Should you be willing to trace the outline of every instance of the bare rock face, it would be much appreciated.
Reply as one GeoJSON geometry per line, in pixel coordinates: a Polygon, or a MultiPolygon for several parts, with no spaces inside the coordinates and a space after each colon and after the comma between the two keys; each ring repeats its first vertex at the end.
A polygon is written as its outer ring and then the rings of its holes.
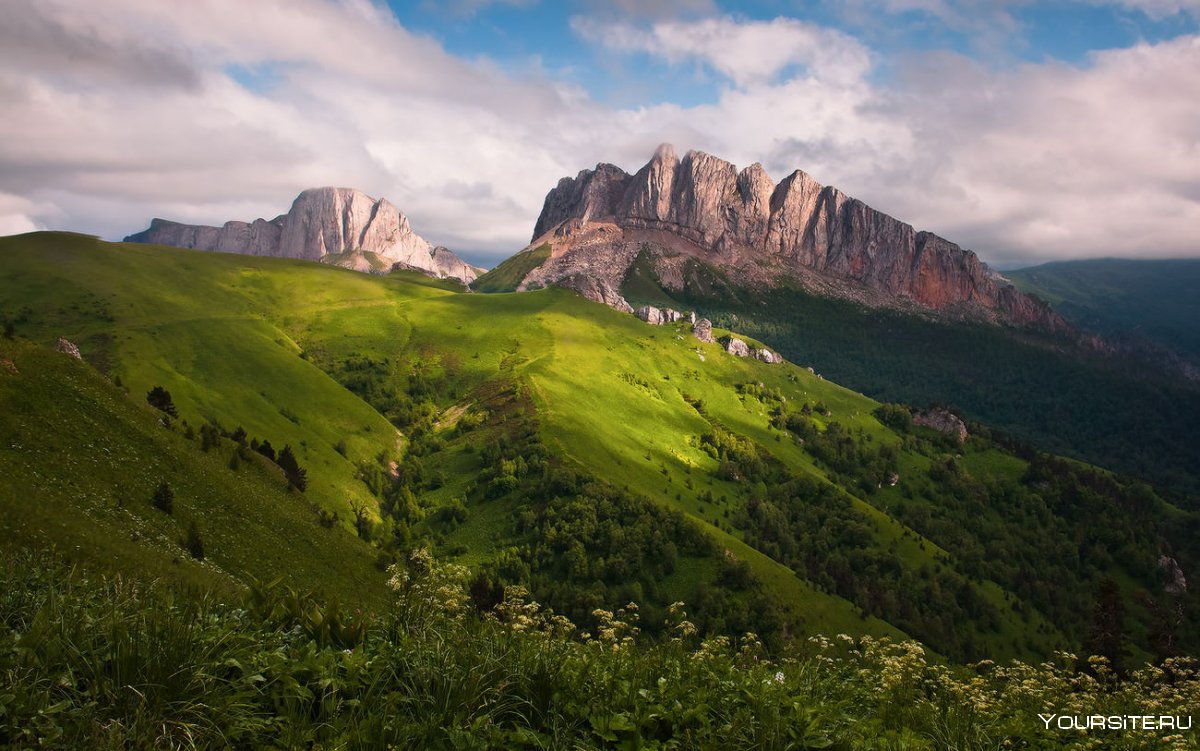
{"type": "Polygon", "coordinates": [[[63,337],[59,337],[56,342],[55,347],[55,351],[65,354],[79,360],[83,359],[80,351],[76,345],[63,337]]]}
{"type": "Polygon", "coordinates": [[[953,436],[962,444],[968,438],[968,432],[962,419],[948,410],[941,408],[937,408],[927,411],[913,413],[913,424],[928,427],[953,436]]]}
{"type": "MultiPolygon", "coordinates": [[[[923,308],[1003,322],[1067,331],[1070,327],[1045,304],[1023,294],[988,269],[973,252],[875,210],[797,170],[776,185],[758,163],[739,171],[731,163],[694,150],[679,158],[672,146],[663,144],[648,163],[632,176],[608,163],[563,180],[548,195],[534,231],[534,242],[549,242],[559,265],[579,267],[583,262],[571,256],[601,253],[604,246],[622,251],[607,254],[603,278],[617,288],[638,254],[630,248],[658,248],[655,268],[664,283],[679,276],[679,264],[670,260],[687,255],[723,269],[739,284],[770,283],[781,276],[795,278],[824,294],[847,296],[860,289],[872,303],[904,308],[923,308]]],[[[548,264],[539,271],[538,284],[558,283],[554,265],[548,264]]]]}
{"type": "Polygon", "coordinates": [[[693,325],[693,336],[700,341],[706,343],[715,343],[715,339],[713,335],[711,322],[707,319],[702,318],[696,321],[693,325]]]}
{"type": "Polygon", "coordinates": [[[331,263],[365,272],[384,273],[395,268],[413,269],[440,278],[453,278],[467,284],[478,275],[478,270],[463,261],[446,248],[435,247],[413,232],[406,217],[386,199],[376,200],[354,189],[328,187],[305,190],[297,197],[288,213],[269,221],[260,218],[251,223],[231,221],[220,227],[181,224],[155,218],[148,229],[125,238],[125,242],[138,242],[252,255],[295,258],[331,263]]]}
{"type": "Polygon", "coordinates": [[[735,337],[730,337],[725,343],[725,348],[727,353],[740,357],[750,357],[750,349],[744,341],[735,337]]]}
{"type": "Polygon", "coordinates": [[[767,349],[761,348],[752,349],[751,356],[756,359],[769,364],[778,364],[783,362],[782,356],[767,349]]]}

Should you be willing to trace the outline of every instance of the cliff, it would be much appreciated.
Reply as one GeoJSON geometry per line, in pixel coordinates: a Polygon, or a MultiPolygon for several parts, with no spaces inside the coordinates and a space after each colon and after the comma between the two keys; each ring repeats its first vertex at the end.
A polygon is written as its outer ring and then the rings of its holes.
{"type": "Polygon", "coordinates": [[[355,189],[326,187],[306,190],[299,194],[287,213],[269,221],[260,218],[252,222],[230,221],[219,227],[183,224],[155,218],[147,230],[125,237],[126,242],[150,243],[213,251],[303,259],[331,263],[366,272],[386,272],[396,268],[414,269],[440,278],[453,278],[468,284],[479,272],[445,247],[435,247],[411,230],[407,217],[385,199],[374,199],[355,189]]]}
{"type": "Polygon", "coordinates": [[[1068,327],[1047,305],[1020,292],[988,269],[974,253],[931,233],[920,231],[796,170],[776,185],[758,163],[739,171],[732,163],[692,150],[679,159],[671,145],[661,145],[648,163],[632,175],[608,163],[561,180],[547,196],[534,232],[534,241],[551,243],[552,259],[526,279],[541,285],[591,271],[615,289],[639,252],[651,251],[658,276],[669,286],[682,283],[680,257],[690,257],[721,268],[741,283],[773,284],[790,277],[821,293],[859,298],[870,304],[917,308],[1053,329],[1068,327]]]}

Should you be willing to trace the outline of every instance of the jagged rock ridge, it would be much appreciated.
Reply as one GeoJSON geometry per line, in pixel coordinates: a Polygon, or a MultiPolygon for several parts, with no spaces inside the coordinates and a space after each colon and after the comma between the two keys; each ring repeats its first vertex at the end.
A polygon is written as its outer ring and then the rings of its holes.
{"type": "Polygon", "coordinates": [[[694,150],[679,159],[672,146],[663,144],[648,163],[632,175],[608,163],[561,180],[547,196],[534,232],[534,244],[550,243],[552,258],[525,278],[529,285],[553,284],[562,278],[590,275],[617,290],[639,252],[651,252],[658,277],[668,289],[683,287],[683,265],[689,257],[724,269],[739,283],[772,285],[782,278],[794,278],[816,292],[858,299],[869,304],[926,309],[1054,329],[1068,328],[1047,306],[1023,294],[988,269],[973,252],[875,210],[798,170],[775,184],[758,163],[738,171],[734,164],[694,150]]]}
{"type": "Polygon", "coordinates": [[[148,229],[125,238],[126,242],[153,243],[187,248],[254,255],[285,257],[327,262],[365,272],[382,273],[398,268],[414,269],[441,278],[453,278],[469,284],[481,271],[467,264],[446,248],[432,245],[411,230],[407,217],[386,199],[375,199],[355,189],[326,187],[301,191],[287,213],[269,221],[261,218],[252,222],[230,221],[219,227],[183,224],[155,218],[148,229]]]}

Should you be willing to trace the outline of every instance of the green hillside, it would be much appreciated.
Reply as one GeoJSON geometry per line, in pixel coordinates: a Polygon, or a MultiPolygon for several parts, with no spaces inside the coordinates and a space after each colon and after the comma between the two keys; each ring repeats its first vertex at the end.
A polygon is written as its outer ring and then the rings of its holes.
{"type": "MultiPolygon", "coordinates": [[[[1161,638],[1156,617],[1174,604],[1162,590],[1157,556],[1169,552],[1188,571],[1196,560],[1196,517],[1170,507],[1145,486],[1053,458],[1005,451],[982,431],[963,446],[910,422],[906,408],[881,405],[798,366],[738,359],[692,338],[684,325],[655,327],[557,288],[517,294],[478,295],[413,274],[375,277],[303,262],[104,243],[79,236],[43,233],[0,240],[0,317],[13,321],[18,351],[63,336],[79,344],[88,363],[128,389],[133,410],[152,386],[166,387],[189,426],[231,438],[239,425],[250,438],[293,447],[310,480],[304,494],[274,490],[306,513],[311,534],[349,537],[371,563],[398,560],[420,544],[472,568],[471,595],[481,609],[496,603],[506,584],[523,583],[543,602],[590,628],[593,610],[637,601],[652,633],[672,601],[685,600],[698,626],[711,633],[759,632],[770,645],[808,633],[913,635],[951,659],[1037,655],[1080,644],[1088,635],[1095,593],[1107,577],[1117,580],[1127,604],[1135,653],[1152,654],[1161,638]]],[[[74,478],[74,467],[49,470],[48,459],[19,450],[1,456],[39,469],[19,480],[20,496],[39,491],[45,476],[74,478]]],[[[772,338],[739,324],[731,327],[770,342],[772,338]]]]}
{"type": "MultiPolygon", "coordinates": [[[[717,324],[757,337],[792,361],[812,367],[828,378],[878,399],[922,406],[945,404],[1039,450],[1071,456],[1150,481],[1184,505],[1200,507],[1200,458],[1190,437],[1200,420],[1200,385],[1140,359],[1113,357],[1057,338],[990,325],[930,319],[890,310],[865,308],[851,302],[821,297],[787,285],[762,291],[724,285],[716,273],[698,264],[688,272],[686,289],[672,293],[678,307],[694,308],[717,324]]],[[[653,270],[636,268],[623,289],[632,304],[655,300],[653,270]]]]}
{"type": "Polygon", "coordinates": [[[1200,299],[1196,292],[1200,285],[1200,259],[1144,260],[1114,259],[1096,259],[1080,261],[1058,262],[1006,272],[1006,276],[1019,288],[1045,299],[1062,315],[1080,328],[1105,335],[1125,335],[1144,339],[1186,356],[1194,361],[1200,359],[1200,299]]]}
{"type": "Polygon", "coordinates": [[[282,578],[293,587],[316,590],[328,597],[379,608],[387,595],[383,576],[375,567],[372,549],[343,530],[322,528],[311,502],[288,489],[277,467],[251,451],[238,456],[238,445],[226,440],[206,451],[184,436],[179,424],[167,429],[160,424],[161,413],[130,398],[88,366],[68,356],[27,342],[0,339],[0,474],[0,544],[7,548],[53,549],[70,560],[111,571],[134,571],[203,589],[234,591],[254,580],[282,578]],[[173,506],[170,515],[154,507],[152,499],[161,482],[172,488],[173,506]],[[196,560],[186,544],[192,523],[199,532],[204,558],[196,560]]]}
{"type": "Polygon", "coordinates": [[[475,279],[470,285],[472,289],[481,292],[515,292],[520,283],[530,272],[539,267],[549,258],[551,250],[548,245],[541,245],[512,256],[491,270],[475,279]]]}

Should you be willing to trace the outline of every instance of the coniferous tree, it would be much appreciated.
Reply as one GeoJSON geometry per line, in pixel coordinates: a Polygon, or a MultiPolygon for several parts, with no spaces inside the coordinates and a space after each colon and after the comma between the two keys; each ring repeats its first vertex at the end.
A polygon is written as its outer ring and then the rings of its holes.
{"type": "Polygon", "coordinates": [[[1106,657],[1114,671],[1121,674],[1127,654],[1124,612],[1119,586],[1113,578],[1109,577],[1103,580],[1098,588],[1091,630],[1085,646],[1089,654],[1106,657]]]}
{"type": "Polygon", "coordinates": [[[201,534],[195,521],[190,521],[186,539],[186,547],[192,557],[197,560],[203,560],[205,556],[204,546],[201,534]]]}
{"type": "Polygon", "coordinates": [[[173,505],[174,493],[168,482],[162,481],[158,486],[153,496],[152,500],[154,507],[170,515],[173,513],[173,505]]]}
{"type": "Polygon", "coordinates": [[[201,450],[207,452],[212,449],[218,447],[220,443],[220,433],[218,428],[210,423],[207,423],[200,428],[201,450]]]}
{"type": "Polygon", "coordinates": [[[256,446],[252,443],[254,450],[272,461],[276,461],[276,454],[268,439],[264,441],[256,446]]]}
{"type": "Polygon", "coordinates": [[[300,467],[289,443],[280,451],[277,463],[283,470],[288,482],[289,487],[304,492],[307,486],[307,471],[300,467]]]}
{"type": "Polygon", "coordinates": [[[160,386],[154,386],[147,394],[147,401],[150,405],[172,417],[179,417],[169,391],[160,386]]]}

